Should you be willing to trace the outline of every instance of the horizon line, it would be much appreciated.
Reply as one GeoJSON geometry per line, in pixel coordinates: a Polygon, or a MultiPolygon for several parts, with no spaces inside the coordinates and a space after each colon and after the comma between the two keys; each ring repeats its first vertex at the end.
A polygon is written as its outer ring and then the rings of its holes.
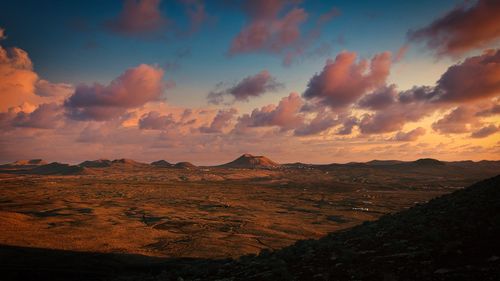
{"type": "MultiPolygon", "coordinates": [[[[191,161],[169,161],[163,158],[151,161],[136,160],[132,158],[100,158],[89,160],[89,159],[78,161],[47,161],[46,160],[47,164],[54,163],[67,164],[74,165],[78,165],[86,161],[108,160],[110,161],[123,160],[121,159],[131,160],[138,163],[143,164],[150,164],[154,162],[163,160],[169,163],[174,164],[184,162],[188,162],[195,165],[199,167],[215,167],[223,165],[231,162],[245,155],[250,155],[253,157],[265,157],[273,161],[279,165],[295,164],[298,163],[308,165],[332,165],[337,164],[341,165],[352,164],[362,164],[377,161],[396,161],[406,163],[413,162],[424,159],[429,159],[436,160],[442,162],[448,163],[459,162],[472,162],[477,163],[485,161],[500,161],[500,159],[489,159],[473,160],[469,159],[457,160],[442,160],[437,158],[425,157],[418,158],[411,160],[387,159],[373,159],[365,161],[332,162],[324,163],[311,163],[299,161],[281,162],[277,162],[264,155],[255,155],[248,153],[244,153],[230,161],[219,164],[197,164],[191,161]]],[[[26,160],[26,161],[35,160],[40,160],[44,161],[44,158],[26,158],[8,162],[0,162],[0,165],[5,165],[12,164],[16,162],[26,160]]]]}

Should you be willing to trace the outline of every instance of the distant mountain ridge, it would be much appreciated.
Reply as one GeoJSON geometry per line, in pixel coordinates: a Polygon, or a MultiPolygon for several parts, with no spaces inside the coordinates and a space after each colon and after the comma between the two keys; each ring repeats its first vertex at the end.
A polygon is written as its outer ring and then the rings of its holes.
{"type": "MultiPolygon", "coordinates": [[[[392,168],[413,168],[417,169],[430,168],[442,166],[467,168],[473,166],[500,166],[500,160],[483,160],[474,162],[470,160],[454,161],[442,161],[431,158],[423,158],[413,161],[389,160],[373,160],[365,162],[351,162],[343,164],[338,163],[324,164],[313,164],[305,162],[300,162],[280,164],[272,160],[265,156],[257,156],[246,153],[232,161],[221,165],[207,166],[200,167],[226,168],[240,168],[244,169],[261,168],[303,169],[320,169],[341,167],[392,168]]],[[[87,160],[75,165],[84,168],[110,168],[114,167],[129,168],[141,168],[154,167],[192,169],[199,167],[191,162],[182,161],[175,164],[164,160],[159,160],[149,163],[142,163],[132,159],[122,158],[113,160],[105,159],[87,160]]],[[[6,164],[0,165],[0,169],[9,170],[27,170],[50,164],[42,159],[32,159],[30,160],[20,160],[6,164]]]]}
{"type": "Polygon", "coordinates": [[[391,166],[395,167],[400,166],[418,166],[422,167],[429,166],[437,166],[446,165],[447,163],[451,164],[458,163],[468,164],[481,163],[479,162],[474,162],[469,160],[465,161],[447,162],[431,158],[423,158],[413,161],[391,160],[377,160],[377,159],[365,162],[350,162],[343,164],[336,163],[328,164],[309,164],[307,165],[320,167],[331,166],[341,166],[346,165],[344,166],[367,167],[386,167],[391,166]]]}

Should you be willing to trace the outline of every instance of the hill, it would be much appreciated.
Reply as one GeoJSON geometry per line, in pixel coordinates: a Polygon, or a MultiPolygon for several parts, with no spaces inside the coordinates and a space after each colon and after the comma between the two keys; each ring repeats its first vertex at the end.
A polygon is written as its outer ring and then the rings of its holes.
{"type": "Polygon", "coordinates": [[[419,159],[411,163],[417,164],[415,165],[426,166],[436,166],[445,165],[445,163],[441,161],[435,159],[429,158],[422,158],[424,159],[419,159]]]}
{"type": "Polygon", "coordinates": [[[98,168],[107,167],[111,166],[112,163],[113,162],[107,159],[100,159],[96,160],[88,160],[83,162],[78,165],[82,167],[94,168],[98,168]]]}
{"type": "Polygon", "coordinates": [[[33,159],[29,160],[19,160],[12,163],[12,165],[24,166],[29,165],[44,165],[48,164],[47,162],[41,159],[33,159]]]}
{"type": "Polygon", "coordinates": [[[111,162],[111,167],[128,168],[139,168],[148,167],[149,165],[144,163],[138,162],[134,160],[130,159],[123,158],[121,159],[116,159],[112,161],[111,162]]]}
{"type": "Polygon", "coordinates": [[[197,168],[197,166],[189,162],[179,162],[172,166],[175,168],[180,169],[193,169],[197,168]]]}
{"type": "Polygon", "coordinates": [[[164,160],[157,160],[159,161],[155,161],[150,164],[151,165],[157,167],[171,167],[174,165],[164,160]]]}
{"type": "Polygon", "coordinates": [[[41,159],[33,159],[29,160],[18,160],[14,162],[2,165],[0,165],[1,168],[7,168],[22,169],[26,169],[35,168],[35,167],[48,164],[47,162],[41,159]]]}
{"type": "Polygon", "coordinates": [[[219,167],[232,168],[265,168],[276,167],[280,166],[279,164],[275,162],[264,156],[256,156],[249,154],[243,154],[243,155],[231,162],[222,165],[219,167]]]}
{"type": "Polygon", "coordinates": [[[66,175],[79,174],[83,172],[85,168],[78,166],[73,165],[58,163],[59,162],[55,162],[48,164],[39,166],[30,170],[29,173],[33,174],[46,175],[66,175]]]}
{"type": "Polygon", "coordinates": [[[372,160],[368,162],[366,162],[367,165],[372,166],[381,166],[394,165],[403,163],[403,161],[393,160],[372,160]]]}
{"type": "Polygon", "coordinates": [[[306,169],[314,167],[314,165],[313,164],[309,164],[300,162],[296,162],[292,163],[288,163],[279,165],[282,167],[293,169],[306,169]]]}

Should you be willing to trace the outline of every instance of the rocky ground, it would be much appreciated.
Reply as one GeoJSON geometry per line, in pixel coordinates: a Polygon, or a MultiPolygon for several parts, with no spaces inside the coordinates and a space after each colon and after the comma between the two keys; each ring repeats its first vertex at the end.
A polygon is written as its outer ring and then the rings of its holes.
{"type": "Polygon", "coordinates": [[[166,259],[129,255],[86,253],[4,246],[0,248],[0,266],[3,280],[284,280],[497,280],[500,275],[500,203],[500,176],[480,182],[462,190],[434,199],[429,202],[395,214],[386,215],[375,221],[365,223],[347,230],[330,234],[318,240],[303,240],[283,249],[275,251],[264,250],[258,255],[246,255],[236,260],[226,259],[166,259]]]}

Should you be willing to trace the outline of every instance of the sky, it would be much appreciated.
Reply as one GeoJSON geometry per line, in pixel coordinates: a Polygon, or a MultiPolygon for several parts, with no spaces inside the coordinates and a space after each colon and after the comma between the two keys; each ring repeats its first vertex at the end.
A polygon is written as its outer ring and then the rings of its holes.
{"type": "Polygon", "coordinates": [[[379,159],[412,160],[429,157],[444,160],[500,160],[500,2],[493,0],[465,1],[404,1],[214,0],[34,1],[0,1],[0,163],[36,158],[72,163],[101,158],[129,158],[146,162],[164,159],[171,162],[188,161],[202,165],[218,164],[229,161],[244,153],[267,156],[278,162],[341,163],[379,159]]]}

